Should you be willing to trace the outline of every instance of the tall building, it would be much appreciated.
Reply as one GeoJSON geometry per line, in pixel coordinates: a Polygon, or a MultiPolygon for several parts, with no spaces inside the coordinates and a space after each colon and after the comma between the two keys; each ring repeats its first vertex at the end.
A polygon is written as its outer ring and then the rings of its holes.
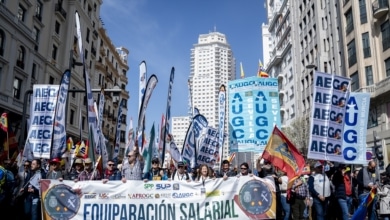
{"type": "Polygon", "coordinates": [[[190,123],[190,120],[188,116],[181,116],[179,117],[172,117],[172,132],[174,140],[177,146],[180,151],[181,152],[184,142],[190,123]]]}
{"type": "MultiPolygon", "coordinates": [[[[76,10],[79,14],[80,18],[83,49],[85,63],[91,79],[91,87],[99,92],[100,88],[111,89],[116,85],[121,89],[120,94],[106,93],[106,100],[117,98],[129,99],[129,95],[125,88],[127,84],[126,72],[128,71],[127,57],[125,48],[118,53],[106,34],[99,18],[102,0],[89,0],[81,1],[71,0],[37,1],[15,0],[0,0],[0,85],[2,89],[0,93],[0,112],[8,112],[8,119],[9,125],[19,139],[20,144],[23,148],[26,137],[26,119],[29,115],[29,95],[34,84],[59,84],[63,73],[66,69],[70,69],[72,73],[70,83],[70,89],[83,90],[85,87],[83,73],[83,69],[80,65],[81,58],[77,43],[75,15],[76,10]]],[[[66,118],[67,128],[67,136],[72,138],[76,143],[80,138],[80,128],[83,140],[88,137],[86,97],[84,92],[69,92],[66,118]]],[[[110,129],[116,125],[116,117],[118,106],[112,101],[106,101],[105,109],[111,107],[112,121],[108,119],[108,114],[104,116],[110,129]]],[[[106,131],[106,139],[110,140],[109,145],[114,143],[106,131]]],[[[94,100],[98,100],[98,94],[94,92],[94,100]]],[[[120,128],[125,132],[125,123],[120,128]]],[[[1,135],[1,143],[6,138],[1,135]]],[[[125,139],[123,134],[123,141],[122,146],[124,147],[125,139]]],[[[124,109],[125,115],[128,109],[124,109]]]]}
{"type": "MultiPolygon", "coordinates": [[[[199,35],[198,42],[191,50],[191,66],[189,80],[190,88],[192,96],[192,107],[198,108],[201,114],[207,118],[209,127],[210,126],[218,129],[219,120],[218,113],[218,97],[220,85],[224,84],[226,87],[229,80],[234,80],[236,75],[235,69],[236,71],[235,59],[230,46],[228,43],[225,35],[216,31],[199,35]]],[[[224,141],[223,152],[223,159],[226,158],[229,152],[228,145],[229,141],[227,136],[224,141]]],[[[225,125],[228,125],[228,114],[226,114],[225,125]]],[[[228,126],[225,126],[225,132],[228,133],[228,126]]]]}
{"type": "Polygon", "coordinates": [[[342,38],[345,43],[342,60],[345,63],[347,76],[351,78],[351,91],[358,92],[365,92],[370,93],[370,107],[368,120],[367,141],[367,147],[373,147],[373,132],[376,131],[377,135],[382,142],[380,143],[383,147],[386,167],[390,158],[390,125],[389,121],[390,115],[390,26],[389,0],[383,0],[369,1],[363,0],[357,1],[345,0],[341,6],[342,38]]]}
{"type": "Polygon", "coordinates": [[[291,22],[292,18],[289,1],[284,0],[273,0],[267,1],[266,8],[267,12],[268,24],[262,26],[263,30],[263,44],[266,49],[263,49],[264,55],[264,59],[269,61],[265,63],[266,71],[271,77],[278,78],[279,95],[281,110],[281,120],[282,126],[288,126],[296,117],[297,106],[296,108],[297,94],[296,81],[297,76],[294,72],[294,68],[292,42],[293,35],[291,30],[292,26],[291,22]]]}

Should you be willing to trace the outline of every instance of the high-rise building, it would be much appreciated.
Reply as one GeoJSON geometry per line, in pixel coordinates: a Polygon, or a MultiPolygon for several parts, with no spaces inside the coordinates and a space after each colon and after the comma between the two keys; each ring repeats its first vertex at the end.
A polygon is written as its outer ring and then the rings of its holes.
{"type": "Polygon", "coordinates": [[[262,26],[263,32],[263,43],[265,50],[263,48],[266,71],[271,77],[278,78],[279,96],[281,109],[281,122],[283,126],[289,125],[296,117],[296,102],[297,96],[296,89],[297,90],[295,82],[297,77],[294,73],[293,60],[292,37],[291,24],[292,17],[288,2],[290,1],[275,0],[273,1],[267,1],[266,7],[267,13],[268,24],[262,26]]]}
{"type": "Polygon", "coordinates": [[[370,104],[368,120],[367,137],[367,146],[371,148],[374,144],[373,134],[375,130],[381,143],[376,143],[382,145],[384,153],[385,163],[385,167],[390,159],[390,125],[389,121],[390,115],[390,26],[389,0],[383,0],[369,1],[363,0],[357,1],[345,0],[341,6],[341,21],[342,25],[341,38],[345,43],[343,50],[344,56],[341,57],[341,61],[345,63],[347,77],[351,77],[351,91],[356,92],[365,92],[370,93],[370,104]]]}
{"type": "MultiPolygon", "coordinates": [[[[102,0],[92,0],[84,1],[66,0],[50,1],[0,0],[0,85],[2,89],[0,93],[0,112],[8,112],[8,118],[9,125],[19,139],[22,148],[26,139],[25,135],[26,121],[21,120],[29,117],[29,95],[34,84],[59,84],[63,73],[67,68],[72,71],[69,90],[83,90],[85,86],[80,54],[77,41],[75,11],[79,12],[84,57],[86,68],[90,75],[91,87],[99,92],[100,88],[109,89],[117,88],[122,91],[116,94],[109,92],[104,93],[106,98],[103,131],[110,146],[114,145],[114,137],[117,122],[123,122],[120,129],[121,139],[120,147],[124,148],[125,144],[126,116],[122,116],[121,120],[117,119],[118,105],[119,98],[124,100],[125,104],[124,115],[127,114],[127,100],[130,94],[126,91],[127,79],[126,73],[128,69],[127,58],[128,51],[124,48],[116,49],[106,33],[99,18],[102,0]]],[[[67,133],[76,143],[80,138],[80,128],[83,140],[88,137],[86,94],[82,92],[69,92],[66,119],[67,133]]],[[[95,102],[99,99],[99,94],[94,93],[95,102]]],[[[2,143],[5,137],[1,136],[0,143],[2,143]]]]}
{"type": "MultiPolygon", "coordinates": [[[[224,34],[215,31],[207,34],[201,34],[198,39],[198,43],[191,49],[191,67],[189,79],[190,88],[192,96],[192,107],[199,109],[200,113],[206,117],[208,121],[208,125],[215,128],[218,128],[219,121],[218,112],[218,97],[220,85],[224,84],[226,87],[229,80],[234,80],[236,75],[236,71],[235,59],[231,48],[224,34]]],[[[229,152],[228,145],[229,141],[227,136],[224,141],[223,152],[223,159],[227,157],[229,152]]],[[[226,108],[225,127],[225,132],[228,133],[228,111],[226,108]]]]}
{"type": "Polygon", "coordinates": [[[175,143],[180,151],[181,153],[184,142],[190,123],[190,118],[187,116],[182,116],[178,117],[172,117],[172,132],[175,143]]]}

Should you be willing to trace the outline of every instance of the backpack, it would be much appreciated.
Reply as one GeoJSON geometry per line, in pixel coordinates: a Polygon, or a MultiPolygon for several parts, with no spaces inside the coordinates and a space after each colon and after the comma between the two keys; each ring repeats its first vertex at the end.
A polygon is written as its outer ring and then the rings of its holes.
{"type": "MultiPolygon", "coordinates": [[[[172,175],[172,178],[171,178],[173,181],[176,174],[176,170],[175,170],[172,175]]],[[[185,172],[186,180],[190,180],[189,176],[187,172],[185,172]]]]}

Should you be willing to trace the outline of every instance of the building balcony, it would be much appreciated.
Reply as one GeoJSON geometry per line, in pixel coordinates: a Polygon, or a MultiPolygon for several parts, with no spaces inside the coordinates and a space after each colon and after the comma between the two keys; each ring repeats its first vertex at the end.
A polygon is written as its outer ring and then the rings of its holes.
{"type": "Polygon", "coordinates": [[[377,0],[372,3],[373,16],[377,19],[378,19],[387,14],[389,10],[389,5],[388,0],[377,0]]]}
{"type": "Polygon", "coordinates": [[[62,16],[63,20],[66,20],[67,13],[62,7],[60,4],[56,4],[55,6],[55,10],[56,14],[58,14],[61,18],[62,16]]]}
{"type": "Polygon", "coordinates": [[[274,28],[276,23],[281,15],[282,14],[278,12],[280,11],[276,12],[273,14],[273,17],[270,23],[269,22],[269,26],[268,31],[271,33],[273,29],[274,28]]]}

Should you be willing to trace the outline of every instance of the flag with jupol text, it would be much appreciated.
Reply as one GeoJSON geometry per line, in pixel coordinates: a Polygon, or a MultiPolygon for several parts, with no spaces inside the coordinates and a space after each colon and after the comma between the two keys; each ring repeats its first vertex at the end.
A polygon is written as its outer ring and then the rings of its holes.
{"type": "Polygon", "coordinates": [[[296,176],[299,176],[306,164],[304,158],[301,154],[297,149],[279,129],[275,125],[273,131],[273,132],[263,153],[262,158],[269,161],[276,167],[286,173],[289,179],[291,179],[296,176]]]}
{"type": "Polygon", "coordinates": [[[7,113],[2,113],[0,120],[0,127],[4,132],[8,132],[8,117],[7,113]]]}

